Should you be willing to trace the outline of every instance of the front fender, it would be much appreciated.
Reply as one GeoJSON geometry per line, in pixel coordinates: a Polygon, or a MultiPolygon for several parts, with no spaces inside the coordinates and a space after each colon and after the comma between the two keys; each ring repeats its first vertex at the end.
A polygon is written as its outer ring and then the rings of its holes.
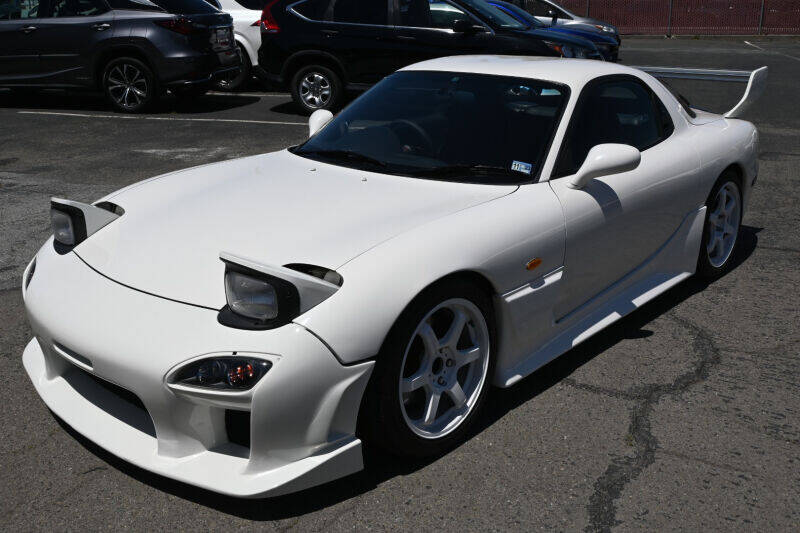
{"type": "MultiPolygon", "coordinates": [[[[563,261],[565,232],[562,208],[548,183],[523,185],[514,193],[436,220],[387,241],[365,252],[337,270],[345,278],[342,288],[334,295],[295,321],[312,331],[327,343],[343,364],[353,363],[376,355],[390,329],[402,311],[422,290],[443,277],[461,271],[476,272],[487,278],[494,288],[496,296],[514,290],[561,266],[563,261]],[[535,271],[528,271],[526,266],[530,260],[537,257],[543,260],[535,271]]],[[[498,317],[506,316],[501,308],[498,317]]]]}

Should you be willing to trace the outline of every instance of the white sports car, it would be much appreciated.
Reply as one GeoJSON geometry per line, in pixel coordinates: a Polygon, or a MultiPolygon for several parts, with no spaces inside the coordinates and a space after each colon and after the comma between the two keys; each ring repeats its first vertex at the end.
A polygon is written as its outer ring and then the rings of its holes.
{"type": "Polygon", "coordinates": [[[692,110],[644,70],[596,61],[510,57],[464,56],[419,63],[389,76],[335,117],[322,110],[311,116],[309,141],[287,150],[179,171],[135,184],[91,204],[52,199],[53,237],[45,243],[24,273],[23,294],[34,336],[23,353],[24,367],[47,406],[80,433],[116,455],[147,470],[225,494],[249,497],[272,496],[313,486],[362,469],[362,439],[403,455],[431,455],[455,446],[478,417],[492,385],[507,387],[694,273],[714,277],[728,270],[757,168],[758,133],[751,123],[734,118],[758,95],[766,70],[752,74],[744,100],[725,116],[692,110]]]}

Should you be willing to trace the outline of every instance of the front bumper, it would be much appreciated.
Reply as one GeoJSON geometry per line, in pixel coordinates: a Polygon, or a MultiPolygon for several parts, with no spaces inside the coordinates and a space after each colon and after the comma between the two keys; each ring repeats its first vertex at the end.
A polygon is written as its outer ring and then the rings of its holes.
{"type": "Polygon", "coordinates": [[[23,354],[23,364],[36,389],[49,408],[78,432],[119,457],[152,472],[213,491],[240,497],[274,496],[301,490],[363,469],[360,441],[355,437],[356,414],[374,362],[342,366],[324,344],[302,326],[291,324],[275,330],[258,332],[234,330],[217,324],[215,311],[166,300],[128,288],[97,274],[74,253],[58,256],[49,240],[37,255],[35,274],[23,294],[34,335],[23,354]],[[250,392],[228,394],[167,388],[163,378],[175,366],[202,355],[233,352],[255,354],[274,363],[271,369],[250,392]],[[226,423],[226,411],[250,412],[250,445],[232,442],[226,423]],[[132,401],[114,390],[123,390],[142,403],[132,401]],[[106,388],[102,382],[115,384],[106,388]]]}

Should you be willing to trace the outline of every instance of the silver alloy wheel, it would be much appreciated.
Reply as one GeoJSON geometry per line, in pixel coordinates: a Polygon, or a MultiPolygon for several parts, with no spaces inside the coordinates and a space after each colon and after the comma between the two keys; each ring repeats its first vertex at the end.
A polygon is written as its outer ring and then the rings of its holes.
{"type": "Polygon", "coordinates": [[[107,78],[108,91],[117,104],[124,108],[131,109],[135,108],[141,105],[148,95],[148,87],[147,80],[143,73],[134,65],[127,63],[124,63],[114,66],[107,78]]]}
{"type": "Polygon", "coordinates": [[[726,182],[719,190],[710,208],[714,207],[708,217],[709,222],[707,248],[709,261],[713,267],[718,268],[724,265],[731,255],[737,239],[741,214],[741,199],[738,187],[732,182],[726,182]]]}
{"type": "Polygon", "coordinates": [[[313,71],[306,74],[301,81],[299,91],[300,96],[302,100],[309,108],[318,109],[324,108],[331,101],[332,91],[331,81],[324,74],[313,71]]]}
{"type": "Polygon", "coordinates": [[[441,303],[428,313],[418,325],[405,350],[398,390],[402,413],[409,428],[418,436],[429,439],[441,438],[456,429],[467,417],[476,405],[487,378],[490,351],[488,326],[479,308],[468,299],[454,298],[441,303]],[[444,334],[438,335],[435,329],[443,330],[444,334]]]}

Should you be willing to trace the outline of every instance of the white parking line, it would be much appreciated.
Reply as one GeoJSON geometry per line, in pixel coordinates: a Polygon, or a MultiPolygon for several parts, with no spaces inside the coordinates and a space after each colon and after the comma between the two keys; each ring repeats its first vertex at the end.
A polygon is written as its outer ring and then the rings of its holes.
{"type": "Polygon", "coordinates": [[[800,58],[792,55],[763,48],[748,41],[742,41],[746,44],[768,54],[778,55],[792,59],[800,62],[800,58]]]}
{"type": "Polygon", "coordinates": [[[139,116],[125,115],[101,115],[74,113],[41,111],[18,111],[19,114],[42,115],[75,117],[82,118],[108,119],[145,120],[168,121],[212,122],[237,123],[275,125],[284,125],[307,126],[307,123],[297,122],[271,121],[267,121],[236,119],[196,118],[170,117],[139,116]]]}
{"type": "Polygon", "coordinates": [[[210,91],[206,93],[207,95],[230,96],[255,97],[275,97],[290,98],[290,95],[287,93],[256,93],[234,92],[210,91]]]}

